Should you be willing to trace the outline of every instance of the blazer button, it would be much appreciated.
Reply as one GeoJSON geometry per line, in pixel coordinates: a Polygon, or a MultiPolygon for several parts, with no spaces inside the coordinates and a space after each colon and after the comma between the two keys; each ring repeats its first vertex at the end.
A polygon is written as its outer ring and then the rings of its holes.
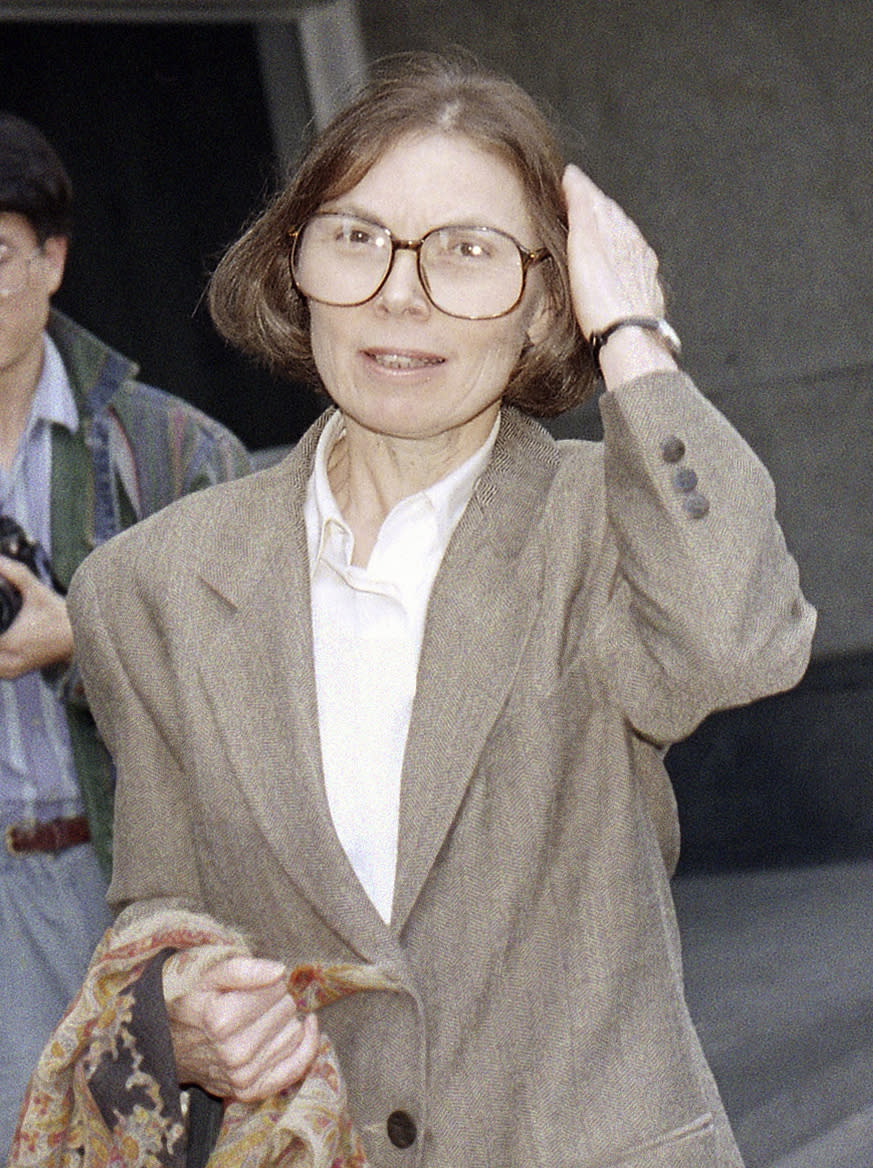
{"type": "Polygon", "coordinates": [[[676,469],[673,473],[673,482],[677,491],[687,494],[695,489],[697,485],[698,479],[696,472],[692,468],[683,466],[676,469]]]}
{"type": "Polygon", "coordinates": [[[702,519],[708,514],[710,507],[708,499],[698,491],[695,490],[684,497],[682,505],[684,509],[690,518],[695,519],[702,519]]]}
{"type": "Polygon", "coordinates": [[[388,1116],[386,1126],[389,1139],[394,1146],[401,1149],[409,1148],[415,1141],[417,1136],[417,1130],[415,1122],[407,1112],[402,1110],[396,1110],[388,1116]]]}
{"type": "Polygon", "coordinates": [[[684,457],[686,449],[683,441],[677,435],[673,435],[664,440],[661,446],[661,453],[665,462],[672,463],[678,462],[684,457]]]}

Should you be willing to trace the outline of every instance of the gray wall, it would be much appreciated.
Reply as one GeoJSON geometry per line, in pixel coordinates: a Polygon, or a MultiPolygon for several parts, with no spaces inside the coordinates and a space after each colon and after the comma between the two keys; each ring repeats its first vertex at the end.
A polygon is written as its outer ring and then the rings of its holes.
{"type": "Polygon", "coordinates": [[[507,0],[360,0],[361,18],[370,56],[407,48],[463,45],[517,79],[554,110],[570,152],[636,218],[658,251],[671,292],[671,316],[684,340],[687,369],[760,453],[774,476],[784,530],[799,562],[805,591],[820,611],[816,656],[873,650],[873,456],[873,290],[869,278],[873,256],[873,5],[867,0],[700,0],[683,6],[664,0],[597,2],[507,0]]]}

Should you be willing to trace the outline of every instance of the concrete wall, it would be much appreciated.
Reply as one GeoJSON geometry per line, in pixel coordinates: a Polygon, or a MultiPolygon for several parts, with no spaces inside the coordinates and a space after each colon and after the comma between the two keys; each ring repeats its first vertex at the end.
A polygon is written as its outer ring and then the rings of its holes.
{"type": "MultiPolygon", "coordinates": [[[[820,610],[816,656],[873,650],[873,377],[873,196],[873,4],[868,0],[702,0],[683,6],[661,0],[537,0],[359,1],[370,56],[402,49],[464,45],[518,80],[554,110],[571,154],[636,218],[659,253],[671,293],[671,316],[685,342],[685,366],[764,458],[776,481],[782,523],[799,563],[806,593],[820,610]]],[[[564,423],[565,430],[589,425],[584,416],[564,423]]]]}

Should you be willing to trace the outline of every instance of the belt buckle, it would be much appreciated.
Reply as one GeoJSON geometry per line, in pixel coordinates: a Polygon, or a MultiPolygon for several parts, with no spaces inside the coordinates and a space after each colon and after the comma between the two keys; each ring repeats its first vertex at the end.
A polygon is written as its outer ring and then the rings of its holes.
{"type": "Polygon", "coordinates": [[[4,837],[6,849],[9,855],[14,857],[19,855],[13,839],[13,835],[18,825],[14,824],[8,824],[5,828],[4,833],[4,837]]]}
{"type": "Polygon", "coordinates": [[[25,853],[17,848],[13,837],[16,831],[22,830],[26,831],[31,830],[36,826],[36,820],[27,820],[16,823],[9,824],[5,827],[4,834],[5,847],[9,855],[15,857],[19,857],[25,853]]]}

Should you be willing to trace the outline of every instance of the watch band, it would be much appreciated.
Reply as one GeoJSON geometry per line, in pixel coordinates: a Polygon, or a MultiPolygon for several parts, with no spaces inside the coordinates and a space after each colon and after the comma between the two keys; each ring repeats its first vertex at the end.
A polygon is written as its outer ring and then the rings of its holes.
{"type": "Polygon", "coordinates": [[[681,353],[681,342],[679,336],[665,318],[641,316],[628,316],[614,321],[603,329],[592,333],[589,340],[594,358],[598,359],[600,351],[614,332],[626,327],[636,327],[655,333],[671,355],[678,358],[681,353]]]}

